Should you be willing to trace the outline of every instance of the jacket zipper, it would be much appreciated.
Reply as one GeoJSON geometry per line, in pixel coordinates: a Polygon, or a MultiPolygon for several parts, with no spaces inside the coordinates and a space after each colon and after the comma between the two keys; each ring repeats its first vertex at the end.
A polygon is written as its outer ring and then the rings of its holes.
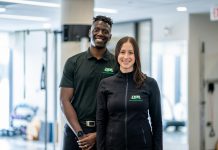
{"type": "Polygon", "coordinates": [[[110,141],[109,141],[111,145],[112,141],[112,134],[113,128],[111,128],[110,131],[110,141]]]}
{"type": "Polygon", "coordinates": [[[126,150],[127,150],[127,99],[128,85],[128,75],[126,75],[126,85],[125,98],[125,144],[126,150]]]}
{"type": "Polygon", "coordinates": [[[143,139],[146,146],[146,140],[144,130],[142,127],[143,139]]]}

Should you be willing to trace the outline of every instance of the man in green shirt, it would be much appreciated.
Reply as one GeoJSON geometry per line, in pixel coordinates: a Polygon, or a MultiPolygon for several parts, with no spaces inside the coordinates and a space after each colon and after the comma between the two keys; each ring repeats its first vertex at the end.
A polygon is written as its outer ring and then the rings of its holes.
{"type": "Polygon", "coordinates": [[[83,52],[69,58],[66,62],[64,69],[63,74],[60,85],[60,98],[61,108],[66,118],[67,122],[65,126],[64,139],[63,146],[63,150],[79,150],[79,148],[84,149],[82,150],[96,149],[95,145],[96,141],[96,129],[95,125],[96,115],[96,94],[99,83],[102,79],[108,77],[112,75],[116,72],[116,63],[113,55],[107,50],[106,46],[107,42],[111,39],[111,30],[113,22],[110,18],[103,16],[97,16],[93,18],[93,23],[91,27],[89,35],[90,37],[90,46],[86,52],[83,52]]]}

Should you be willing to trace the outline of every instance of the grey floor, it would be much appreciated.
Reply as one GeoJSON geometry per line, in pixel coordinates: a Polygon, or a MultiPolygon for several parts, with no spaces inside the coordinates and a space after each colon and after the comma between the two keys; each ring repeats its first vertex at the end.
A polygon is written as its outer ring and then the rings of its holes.
{"type": "MultiPolygon", "coordinates": [[[[16,138],[12,138],[0,137],[0,149],[3,150],[45,150],[44,142],[28,141],[26,141],[18,137],[16,138]]],[[[171,131],[167,131],[169,132],[164,132],[163,138],[164,140],[164,145],[163,143],[164,150],[188,150],[187,137],[187,136],[186,132],[182,131],[175,132],[171,131]]],[[[47,150],[60,150],[60,147],[54,145],[50,143],[51,144],[47,144],[47,150]]]]}
{"type": "MultiPolygon", "coordinates": [[[[12,137],[8,138],[4,137],[0,137],[0,149],[3,150],[45,150],[45,147],[44,142],[34,141],[26,141],[21,138],[17,137],[13,137],[12,139],[12,137]]],[[[54,144],[47,144],[47,150],[54,150],[53,145],[54,144]]]]}
{"type": "Polygon", "coordinates": [[[185,132],[179,131],[177,132],[164,132],[163,137],[163,146],[164,150],[188,150],[188,144],[187,133],[185,132]]]}

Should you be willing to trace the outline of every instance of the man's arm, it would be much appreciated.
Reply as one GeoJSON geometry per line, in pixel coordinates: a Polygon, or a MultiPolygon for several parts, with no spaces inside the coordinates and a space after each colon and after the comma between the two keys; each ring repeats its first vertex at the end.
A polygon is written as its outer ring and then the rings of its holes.
{"type": "MultiPolygon", "coordinates": [[[[60,102],[62,111],[66,119],[69,126],[72,130],[77,136],[77,132],[82,130],[82,129],[78,121],[77,115],[74,108],[73,107],[70,102],[73,96],[74,90],[73,88],[65,88],[61,87],[60,90],[60,102]]],[[[96,141],[96,133],[91,133],[84,135],[81,139],[80,137],[78,143],[80,148],[89,150],[90,149],[93,147],[96,141]]]]}
{"type": "Polygon", "coordinates": [[[72,88],[67,88],[61,87],[60,90],[60,103],[62,111],[64,115],[69,126],[72,130],[77,136],[77,132],[82,130],[82,129],[78,121],[77,115],[75,111],[75,110],[71,104],[71,101],[74,93],[74,89],[72,88]]]}

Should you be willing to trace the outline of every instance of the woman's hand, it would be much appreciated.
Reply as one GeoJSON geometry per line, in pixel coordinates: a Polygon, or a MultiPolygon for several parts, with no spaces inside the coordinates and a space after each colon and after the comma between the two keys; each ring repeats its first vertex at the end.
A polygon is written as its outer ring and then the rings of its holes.
{"type": "Polygon", "coordinates": [[[95,145],[96,141],[96,131],[95,133],[91,133],[87,134],[80,138],[79,139],[77,142],[78,142],[79,146],[82,150],[91,150],[94,145],[95,145]]]}

